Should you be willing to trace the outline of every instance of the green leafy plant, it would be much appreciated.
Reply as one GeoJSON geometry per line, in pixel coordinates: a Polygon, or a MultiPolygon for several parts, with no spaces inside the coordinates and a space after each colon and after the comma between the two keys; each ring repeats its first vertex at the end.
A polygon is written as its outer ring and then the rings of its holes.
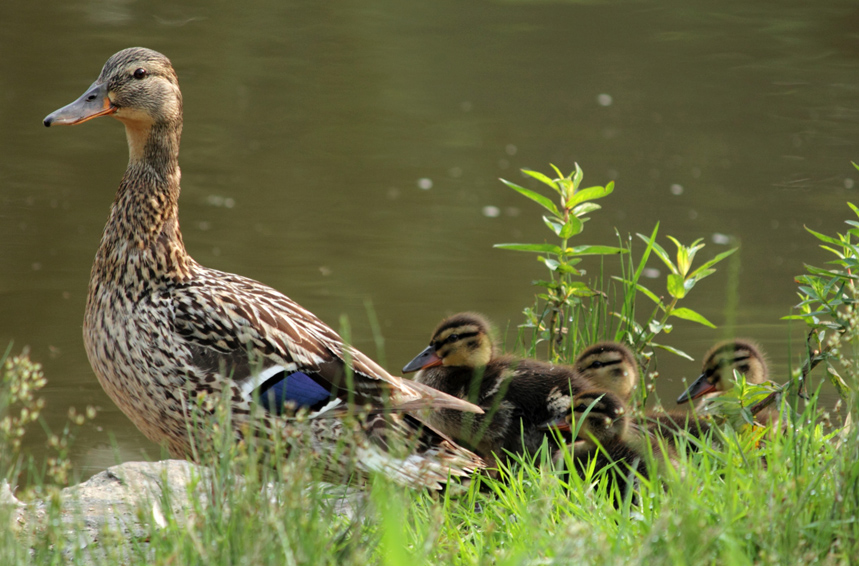
{"type": "Polygon", "coordinates": [[[636,331],[629,341],[640,349],[646,345],[663,349],[691,360],[692,358],[680,350],[667,345],[654,343],[653,339],[662,332],[669,333],[674,328],[670,321],[671,317],[698,323],[715,329],[715,325],[697,312],[689,308],[677,306],[679,301],[685,298],[697,283],[715,272],[714,266],[735,252],[738,248],[733,248],[718,254],[693,271],[692,265],[698,251],[705,247],[701,239],[695,240],[690,246],[685,246],[672,236],[667,236],[675,245],[677,249],[675,262],[663,247],[656,242],[656,237],[659,226],[658,222],[651,236],[636,234],[648,245],[643,257],[631,280],[621,279],[627,287],[627,294],[631,295],[633,289],[650,299],[656,305],[649,317],[646,325],[639,325],[623,311],[618,315],[636,331]],[[652,250],[668,269],[666,289],[670,299],[667,303],[660,297],[639,282],[647,259],[652,250]]]}
{"type": "Polygon", "coordinates": [[[539,343],[548,343],[548,357],[555,361],[571,361],[580,350],[582,343],[591,343],[603,336],[626,342],[641,356],[648,348],[655,347],[692,359],[687,354],[669,345],[653,342],[657,335],[672,332],[672,317],[714,327],[705,317],[690,308],[678,306],[699,281],[715,272],[714,266],[735,252],[736,248],[720,253],[697,268],[693,268],[694,259],[704,245],[700,239],[687,246],[668,235],[678,250],[674,259],[656,240],[659,228],[658,222],[650,236],[639,235],[646,247],[638,263],[634,262],[632,241],[622,242],[620,246],[590,245],[571,245],[571,240],[580,236],[590,213],[602,207],[593,201],[610,195],[615,189],[612,181],[606,185],[580,188],[583,174],[579,166],[567,176],[552,164],[556,179],[526,168],[523,173],[552,189],[558,203],[536,191],[502,179],[504,184],[543,207],[549,213],[543,215],[543,221],[560,243],[521,244],[517,243],[496,244],[497,248],[535,253],[538,260],[549,269],[550,279],[533,281],[540,289],[535,306],[525,309],[526,320],[525,327],[535,331],[532,347],[539,343]],[[613,302],[614,290],[605,284],[602,276],[591,282],[584,281],[586,273],[579,267],[585,256],[622,256],[620,263],[621,276],[612,278],[622,286],[622,296],[613,302]],[[640,281],[651,254],[655,254],[669,270],[666,284],[667,300],[645,287],[640,281]],[[643,323],[636,322],[636,298],[641,293],[655,304],[643,323]],[[613,316],[620,324],[614,325],[605,315],[613,316]]]}
{"type": "MultiPolygon", "coordinates": [[[[808,374],[822,361],[825,365],[827,377],[842,398],[849,401],[859,386],[859,369],[855,364],[856,355],[859,350],[859,320],[857,282],[859,273],[859,220],[846,220],[851,229],[834,237],[806,228],[808,232],[824,243],[820,247],[834,255],[835,259],[829,261],[830,268],[819,268],[806,264],[806,273],[796,277],[800,302],[794,307],[800,312],[782,318],[789,320],[803,320],[809,329],[805,362],[801,368],[793,372],[792,379],[786,388],[797,385],[800,390],[808,374]],[[843,377],[839,369],[847,373],[843,377]]],[[[854,214],[859,218],[859,207],[848,203],[854,214]]]]}
{"type": "Polygon", "coordinates": [[[543,216],[543,221],[561,243],[523,244],[514,243],[496,244],[497,248],[534,253],[538,254],[538,258],[549,270],[550,276],[549,280],[538,280],[533,283],[545,290],[537,295],[545,303],[542,312],[527,311],[532,327],[539,329],[540,338],[548,343],[550,359],[557,360],[560,356],[556,347],[572,317],[575,308],[581,305],[584,298],[600,293],[580,279],[584,274],[576,266],[581,263],[584,256],[601,256],[621,254],[627,252],[623,248],[597,245],[570,246],[570,240],[580,235],[588,218],[587,214],[600,209],[600,205],[592,201],[609,196],[614,191],[614,183],[610,182],[605,186],[594,186],[581,189],[580,185],[583,178],[583,173],[577,164],[575,170],[564,176],[557,167],[551,165],[558,177],[553,179],[537,171],[522,169],[523,173],[537,180],[554,191],[558,204],[537,192],[501,178],[503,183],[543,207],[549,214],[543,216]]]}

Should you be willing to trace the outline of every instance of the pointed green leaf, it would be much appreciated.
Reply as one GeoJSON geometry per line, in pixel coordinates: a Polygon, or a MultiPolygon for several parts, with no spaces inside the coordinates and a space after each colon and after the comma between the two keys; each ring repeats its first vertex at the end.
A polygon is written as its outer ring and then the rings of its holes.
{"type": "Polygon", "coordinates": [[[575,172],[572,177],[573,185],[574,190],[578,189],[580,184],[583,179],[583,172],[577,163],[575,163],[575,172]]]}
{"type": "Polygon", "coordinates": [[[492,247],[516,251],[521,251],[543,253],[551,253],[557,255],[561,255],[562,251],[560,247],[549,244],[496,244],[492,247]]]}
{"type": "Polygon", "coordinates": [[[632,281],[635,282],[639,281],[642,273],[646,265],[646,263],[652,250],[652,246],[655,241],[659,227],[659,222],[657,222],[649,239],[640,234],[637,235],[646,242],[647,246],[642,256],[633,278],[632,281]]]}
{"type": "Polygon", "coordinates": [[[571,289],[571,295],[578,297],[590,297],[595,296],[600,294],[599,292],[586,287],[583,288],[579,288],[571,289]]]}
{"type": "Polygon", "coordinates": [[[571,198],[567,201],[566,206],[568,209],[572,209],[580,203],[597,199],[607,196],[613,192],[614,184],[611,182],[604,187],[600,186],[591,187],[580,190],[573,194],[571,198]]]}
{"type": "Polygon", "coordinates": [[[671,236],[667,236],[677,246],[677,272],[685,276],[688,273],[697,251],[704,247],[700,238],[696,240],[689,246],[683,246],[678,240],[671,236]]]}
{"type": "Polygon", "coordinates": [[[697,273],[704,270],[708,269],[714,265],[720,262],[724,259],[736,252],[740,248],[734,248],[718,254],[712,259],[706,262],[692,273],[693,277],[697,273]]]}
{"type": "Polygon", "coordinates": [[[567,221],[560,230],[559,237],[565,240],[575,235],[580,234],[583,230],[583,224],[581,220],[574,215],[570,215],[567,221]]]}
{"type": "Polygon", "coordinates": [[[667,290],[671,296],[677,299],[681,299],[685,296],[687,291],[684,285],[685,282],[683,277],[678,274],[672,274],[674,273],[668,275],[667,280],[667,290]]]}
{"type": "Polygon", "coordinates": [[[658,244],[654,240],[650,240],[645,236],[639,233],[637,235],[644,241],[646,242],[669,269],[673,273],[678,273],[677,267],[675,267],[666,251],[658,244]]]}
{"type": "Polygon", "coordinates": [[[680,350],[670,346],[660,344],[652,343],[651,341],[651,346],[662,349],[669,352],[694,362],[694,359],[690,356],[684,352],[680,350]]]}
{"type": "MultiPolygon", "coordinates": [[[[841,279],[850,279],[855,280],[859,279],[859,274],[853,273],[852,272],[846,273],[839,271],[834,271],[817,268],[810,266],[806,266],[810,274],[841,279]]],[[[828,263],[838,264],[850,268],[855,268],[859,262],[855,260],[848,261],[833,261],[828,263]]]]}
{"type": "Polygon", "coordinates": [[[716,328],[717,327],[704,317],[698,313],[688,308],[676,308],[670,312],[670,316],[672,316],[686,320],[693,321],[712,328],[716,328]]]}
{"type": "Polygon", "coordinates": [[[825,245],[820,245],[821,248],[832,253],[840,258],[844,257],[842,253],[838,250],[832,248],[832,247],[825,245]]]}
{"type": "Polygon", "coordinates": [[[521,169],[521,172],[551,187],[554,191],[560,191],[556,185],[555,181],[551,179],[545,175],[537,171],[526,169],[521,169]]]}
{"type": "Polygon", "coordinates": [[[840,246],[842,243],[842,241],[831,237],[821,233],[819,233],[805,226],[806,231],[807,231],[822,241],[840,246]]]}
{"type": "Polygon", "coordinates": [[[558,271],[562,273],[569,273],[578,276],[582,274],[580,271],[572,266],[575,263],[577,263],[581,260],[572,260],[567,263],[558,265],[558,271]]]}
{"type": "Polygon", "coordinates": [[[558,222],[554,219],[551,219],[544,215],[542,217],[546,225],[554,232],[556,236],[560,236],[562,228],[564,227],[562,223],[558,222]]]}
{"type": "MultiPolygon", "coordinates": [[[[685,276],[688,272],[691,265],[691,259],[689,255],[689,250],[683,246],[679,246],[677,250],[677,263],[676,263],[679,274],[683,275],[685,276]]],[[[674,239],[670,237],[670,235],[669,238],[674,239]]]]}
{"type": "MultiPolygon", "coordinates": [[[[693,245],[688,248],[688,252],[689,264],[690,268],[698,251],[699,251],[705,247],[705,243],[696,244],[698,243],[693,243],[693,245]]],[[[700,239],[695,241],[700,242],[700,239]]]]}
{"type": "Polygon", "coordinates": [[[565,249],[567,254],[578,255],[611,255],[627,253],[628,250],[622,248],[609,246],[591,245],[584,245],[582,246],[577,246],[565,249]]]}
{"type": "Polygon", "coordinates": [[[561,215],[554,203],[546,197],[536,192],[500,178],[504,184],[523,195],[544,207],[556,216],[560,217],[561,215]]]}
{"type": "Polygon", "coordinates": [[[591,202],[586,202],[576,206],[572,209],[571,214],[575,215],[576,217],[580,217],[591,212],[598,210],[602,208],[599,204],[591,202]]]}
{"type": "Polygon", "coordinates": [[[693,288],[696,283],[712,274],[717,270],[713,269],[710,269],[702,272],[696,272],[696,275],[687,277],[685,285],[687,293],[693,288]]]}
{"type": "Polygon", "coordinates": [[[662,304],[661,299],[654,293],[640,284],[636,284],[635,287],[642,293],[653,301],[657,305],[664,308],[662,304]]]}

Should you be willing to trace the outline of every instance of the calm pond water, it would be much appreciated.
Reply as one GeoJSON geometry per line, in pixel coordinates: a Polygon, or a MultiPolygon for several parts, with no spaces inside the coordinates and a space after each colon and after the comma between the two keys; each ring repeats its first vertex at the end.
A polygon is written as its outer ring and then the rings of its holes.
{"type": "MultiPolygon", "coordinates": [[[[735,334],[755,338],[767,348],[777,377],[788,371],[791,330],[780,319],[796,301],[794,276],[829,259],[802,225],[830,233],[844,229],[848,200],[857,200],[856,141],[859,124],[859,8],[853,2],[562,2],[539,1],[329,2],[265,0],[233,3],[103,0],[70,0],[48,13],[37,3],[7,2],[0,6],[0,113],[0,345],[28,346],[47,372],[47,424],[60,427],[68,406],[99,405],[102,413],[81,433],[73,457],[84,475],[121,460],[160,455],[100,390],[83,352],[81,325],[90,267],[127,154],[122,126],[105,118],[78,127],[45,129],[42,117],[80,95],[114,51],[139,44],[166,53],[178,71],[185,101],[181,219],[187,249],[203,264],[253,277],[283,291],[336,328],[346,315],[358,347],[377,356],[365,305],[372,302],[385,338],[383,361],[394,372],[424,346],[435,323],[446,314],[466,309],[484,312],[502,326],[522,322],[521,310],[533,300],[531,282],[545,270],[529,255],[491,249],[495,242],[542,242],[547,234],[538,208],[503,186],[497,178],[521,179],[517,169],[582,166],[589,184],[617,183],[616,191],[591,218],[579,243],[616,244],[615,233],[649,232],[660,220],[663,246],[669,233],[684,242],[705,238],[704,258],[726,249],[728,238],[742,245],[734,280],[725,269],[698,285],[686,303],[720,326],[716,331],[680,321],[666,341],[698,358],[715,340],[735,334]],[[727,313],[725,305],[735,292],[738,309],[727,313]]],[[[696,377],[699,365],[664,355],[659,360],[663,398],[673,399],[683,377],[696,377]]],[[[35,433],[28,448],[39,453],[42,439],[35,433]]],[[[650,287],[664,286],[664,269],[650,287]]]]}

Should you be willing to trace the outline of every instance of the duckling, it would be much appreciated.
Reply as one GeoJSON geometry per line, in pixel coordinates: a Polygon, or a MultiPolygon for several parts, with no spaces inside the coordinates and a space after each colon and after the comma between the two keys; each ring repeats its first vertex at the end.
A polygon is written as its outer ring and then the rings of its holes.
{"type": "Polygon", "coordinates": [[[631,400],[634,389],[638,386],[639,378],[638,364],[632,352],[626,345],[616,342],[599,342],[585,349],[577,358],[574,364],[576,371],[599,389],[613,392],[626,404],[631,400]]]}
{"type": "MultiPolygon", "coordinates": [[[[651,453],[654,462],[661,466],[674,464],[675,454],[670,446],[653,441],[648,431],[640,428],[631,421],[624,404],[616,394],[604,391],[584,391],[573,397],[571,414],[548,425],[562,432],[573,432],[575,424],[578,428],[572,447],[572,454],[579,473],[583,475],[592,459],[597,470],[611,466],[611,481],[620,487],[634,482],[636,473],[649,478],[648,464],[651,453]]],[[[555,455],[556,462],[563,458],[563,453],[559,452],[555,455]]]]}
{"type": "Polygon", "coordinates": [[[491,462],[494,457],[503,457],[505,452],[533,455],[541,446],[544,439],[554,440],[539,425],[570,412],[570,395],[593,387],[571,367],[498,354],[490,334],[490,324],[479,314],[466,312],[457,314],[443,320],[432,334],[429,346],[403,368],[404,373],[417,371],[414,381],[437,389],[458,398],[471,400],[484,410],[484,415],[466,415],[459,411],[443,409],[427,415],[428,422],[444,433],[473,448],[477,454],[491,462]]]}
{"type": "Polygon", "coordinates": [[[698,407],[703,407],[707,397],[713,397],[734,387],[734,369],[745,375],[747,382],[760,385],[768,380],[768,368],[765,356],[759,347],[752,341],[745,339],[736,339],[720,342],[708,351],[704,358],[702,373],[677,399],[678,405],[694,399],[703,398],[698,407]]]}
{"type": "Polygon", "coordinates": [[[233,436],[239,441],[250,436],[284,437],[314,451],[328,480],[337,481],[372,472],[382,473],[405,485],[440,489],[450,476],[467,476],[485,465],[478,457],[420,420],[412,411],[433,408],[482,413],[475,405],[417,383],[393,376],[361,352],[345,344],[333,329],[283,294],[256,281],[202,266],[187,253],[177,219],[180,184],[179,154],[183,104],[177,76],[169,59],[157,51],[136,47],[120,51],[108,59],[96,80],[79,99],[45,117],[44,126],[79,124],[100,116],[111,116],[124,124],[131,157],[114,200],[92,270],[83,327],[85,349],[97,378],[112,400],[149,439],[165,445],[172,456],[194,458],[210,433],[208,426],[215,414],[207,399],[223,399],[228,403],[233,436]],[[306,419],[292,418],[302,410],[306,419]]]}

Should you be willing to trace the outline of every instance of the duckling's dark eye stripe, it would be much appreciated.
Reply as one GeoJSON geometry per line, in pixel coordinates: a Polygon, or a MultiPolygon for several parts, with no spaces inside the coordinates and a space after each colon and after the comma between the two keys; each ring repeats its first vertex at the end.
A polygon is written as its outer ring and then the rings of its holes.
{"type": "Polygon", "coordinates": [[[465,333],[452,334],[437,345],[440,346],[444,344],[448,344],[467,338],[473,337],[478,335],[478,332],[463,332],[465,333]]]}
{"type": "Polygon", "coordinates": [[[596,360],[588,367],[592,368],[597,369],[604,367],[616,366],[622,363],[622,360],[610,360],[608,361],[596,360]]]}
{"type": "Polygon", "coordinates": [[[600,394],[592,396],[582,396],[577,399],[577,403],[574,409],[576,411],[583,411],[587,409],[592,406],[594,407],[592,411],[598,408],[598,407],[595,403],[603,397],[603,394],[600,394]]]}

